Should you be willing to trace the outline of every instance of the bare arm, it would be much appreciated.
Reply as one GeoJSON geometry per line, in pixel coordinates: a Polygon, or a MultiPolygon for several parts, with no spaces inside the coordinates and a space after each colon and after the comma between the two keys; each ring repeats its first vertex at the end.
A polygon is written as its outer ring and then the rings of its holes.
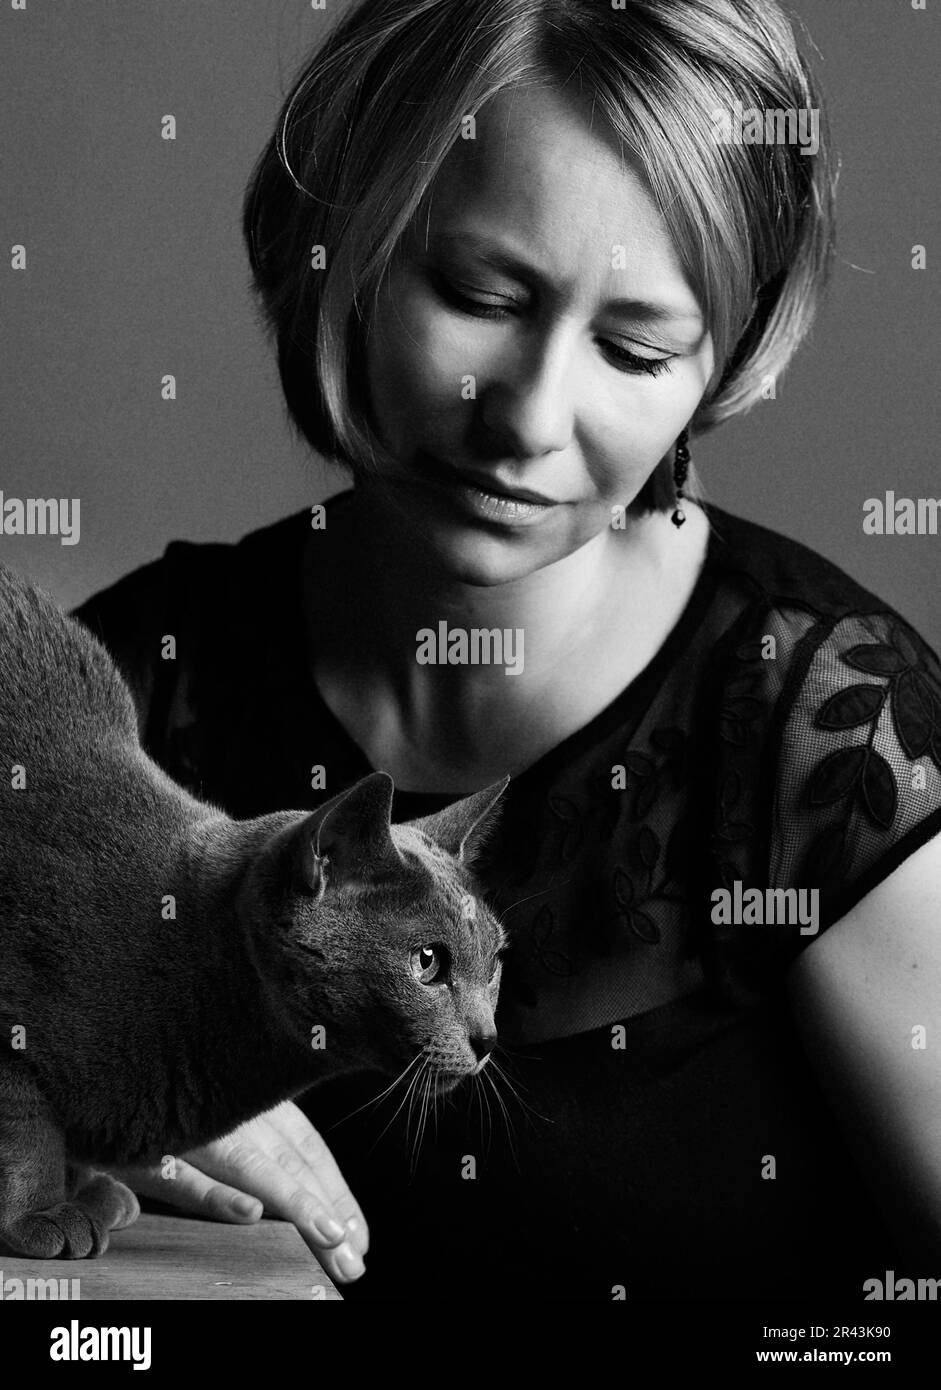
{"type": "Polygon", "coordinates": [[[889,1224],[912,1266],[903,1272],[911,1277],[937,1276],[941,1270],[941,834],[923,846],[802,953],[791,969],[788,985],[791,1008],[814,1067],[889,1224]]]}

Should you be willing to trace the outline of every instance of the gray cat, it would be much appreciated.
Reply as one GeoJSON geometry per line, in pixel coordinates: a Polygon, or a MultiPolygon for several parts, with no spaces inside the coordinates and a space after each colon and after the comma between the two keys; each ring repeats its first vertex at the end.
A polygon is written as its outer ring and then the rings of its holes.
{"type": "Polygon", "coordinates": [[[438,1094],[482,1068],[492,1047],[505,935],[478,895],[470,867],[509,778],[430,816],[404,825],[391,825],[392,778],[377,771],[312,812],[285,811],[238,823],[179,788],[141,749],[132,696],[103,646],[45,596],[0,565],[0,1248],[36,1258],[76,1258],[103,1253],[111,1230],[133,1219],[135,1200],[124,1185],[90,1167],[144,1163],[203,1144],[328,1077],[360,1069],[396,1076],[417,1065],[438,1094]]]}

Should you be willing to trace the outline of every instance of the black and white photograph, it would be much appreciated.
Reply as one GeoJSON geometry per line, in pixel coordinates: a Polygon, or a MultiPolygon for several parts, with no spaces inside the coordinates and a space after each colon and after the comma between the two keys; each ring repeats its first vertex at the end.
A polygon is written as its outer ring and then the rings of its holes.
{"type": "MultiPolygon", "coordinates": [[[[485,1316],[556,1303],[626,1304],[616,1319],[661,1373],[721,1334],[736,1367],[776,1362],[917,1364],[904,1339],[933,1326],[941,1293],[941,298],[939,294],[940,0],[96,0],[0,0],[2,246],[0,448],[0,1301],[57,1305],[3,1315],[27,1364],[122,1361],[155,1373],[177,1368],[202,1302],[348,1302],[485,1316]]],[[[229,1315],[231,1361],[254,1319],[229,1315]]]]}

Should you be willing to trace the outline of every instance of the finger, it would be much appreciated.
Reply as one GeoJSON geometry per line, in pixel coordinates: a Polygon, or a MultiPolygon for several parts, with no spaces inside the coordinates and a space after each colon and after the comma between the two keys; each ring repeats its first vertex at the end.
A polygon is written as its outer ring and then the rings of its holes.
{"type": "Polygon", "coordinates": [[[172,1165],[155,1165],[150,1167],[109,1169],[111,1173],[138,1195],[161,1201],[188,1213],[222,1221],[250,1224],[261,1219],[263,1207],[257,1197],[214,1179],[182,1158],[174,1158],[172,1165]]]}
{"type": "MultiPolygon", "coordinates": [[[[312,1191],[272,1157],[262,1145],[274,1147],[279,1141],[275,1131],[265,1132],[267,1127],[258,1119],[192,1153],[191,1157],[211,1176],[225,1182],[231,1182],[260,1198],[268,1209],[293,1222],[310,1249],[321,1258],[334,1247],[346,1244],[347,1234],[345,1228],[336,1222],[322,1193],[312,1191]]],[[[346,1279],[358,1277],[364,1270],[356,1265],[360,1257],[347,1245],[339,1267],[346,1279]]]]}
{"type": "Polygon", "coordinates": [[[195,1215],[223,1221],[249,1224],[259,1220],[267,1202],[281,1218],[292,1221],[327,1273],[337,1283],[348,1283],[361,1276],[365,1269],[360,1255],[345,1238],[344,1227],[318,1229],[317,1216],[324,1220],[325,1206],[293,1185],[288,1175],[256,1148],[256,1140],[240,1137],[238,1132],[191,1152],[199,1167],[181,1158],[174,1158],[173,1164],[136,1168],[115,1168],[108,1171],[139,1195],[153,1198],[195,1215]]]}
{"type": "Polygon", "coordinates": [[[337,1219],[346,1226],[350,1242],[362,1257],[369,1249],[369,1229],[363,1213],[341,1172],[329,1147],[304,1113],[294,1104],[287,1102],[266,1113],[264,1118],[293,1149],[300,1157],[304,1165],[315,1173],[326,1198],[337,1219]]]}

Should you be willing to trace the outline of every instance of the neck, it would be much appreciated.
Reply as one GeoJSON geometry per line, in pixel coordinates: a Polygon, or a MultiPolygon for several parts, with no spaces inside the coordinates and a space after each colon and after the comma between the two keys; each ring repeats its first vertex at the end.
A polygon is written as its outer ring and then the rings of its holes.
{"type": "Polygon", "coordinates": [[[465,583],[420,553],[409,533],[382,515],[370,492],[358,489],[346,504],[324,549],[322,535],[312,539],[307,574],[306,601],[319,678],[329,687],[333,668],[376,694],[376,707],[394,706],[397,725],[419,745],[432,729],[439,750],[487,747],[497,720],[518,723],[538,702],[569,699],[566,682],[580,672],[585,682],[610,658],[612,641],[641,655],[656,649],[674,595],[678,597],[691,567],[685,563],[703,537],[697,521],[678,532],[664,513],[631,520],[625,531],[608,527],[562,558],[519,577],[489,585],[465,583]],[[500,632],[504,661],[479,662],[439,659],[448,633],[500,632]],[[418,661],[419,632],[434,633],[429,662],[418,661]],[[522,680],[507,677],[514,665],[526,672],[522,680]]]}

